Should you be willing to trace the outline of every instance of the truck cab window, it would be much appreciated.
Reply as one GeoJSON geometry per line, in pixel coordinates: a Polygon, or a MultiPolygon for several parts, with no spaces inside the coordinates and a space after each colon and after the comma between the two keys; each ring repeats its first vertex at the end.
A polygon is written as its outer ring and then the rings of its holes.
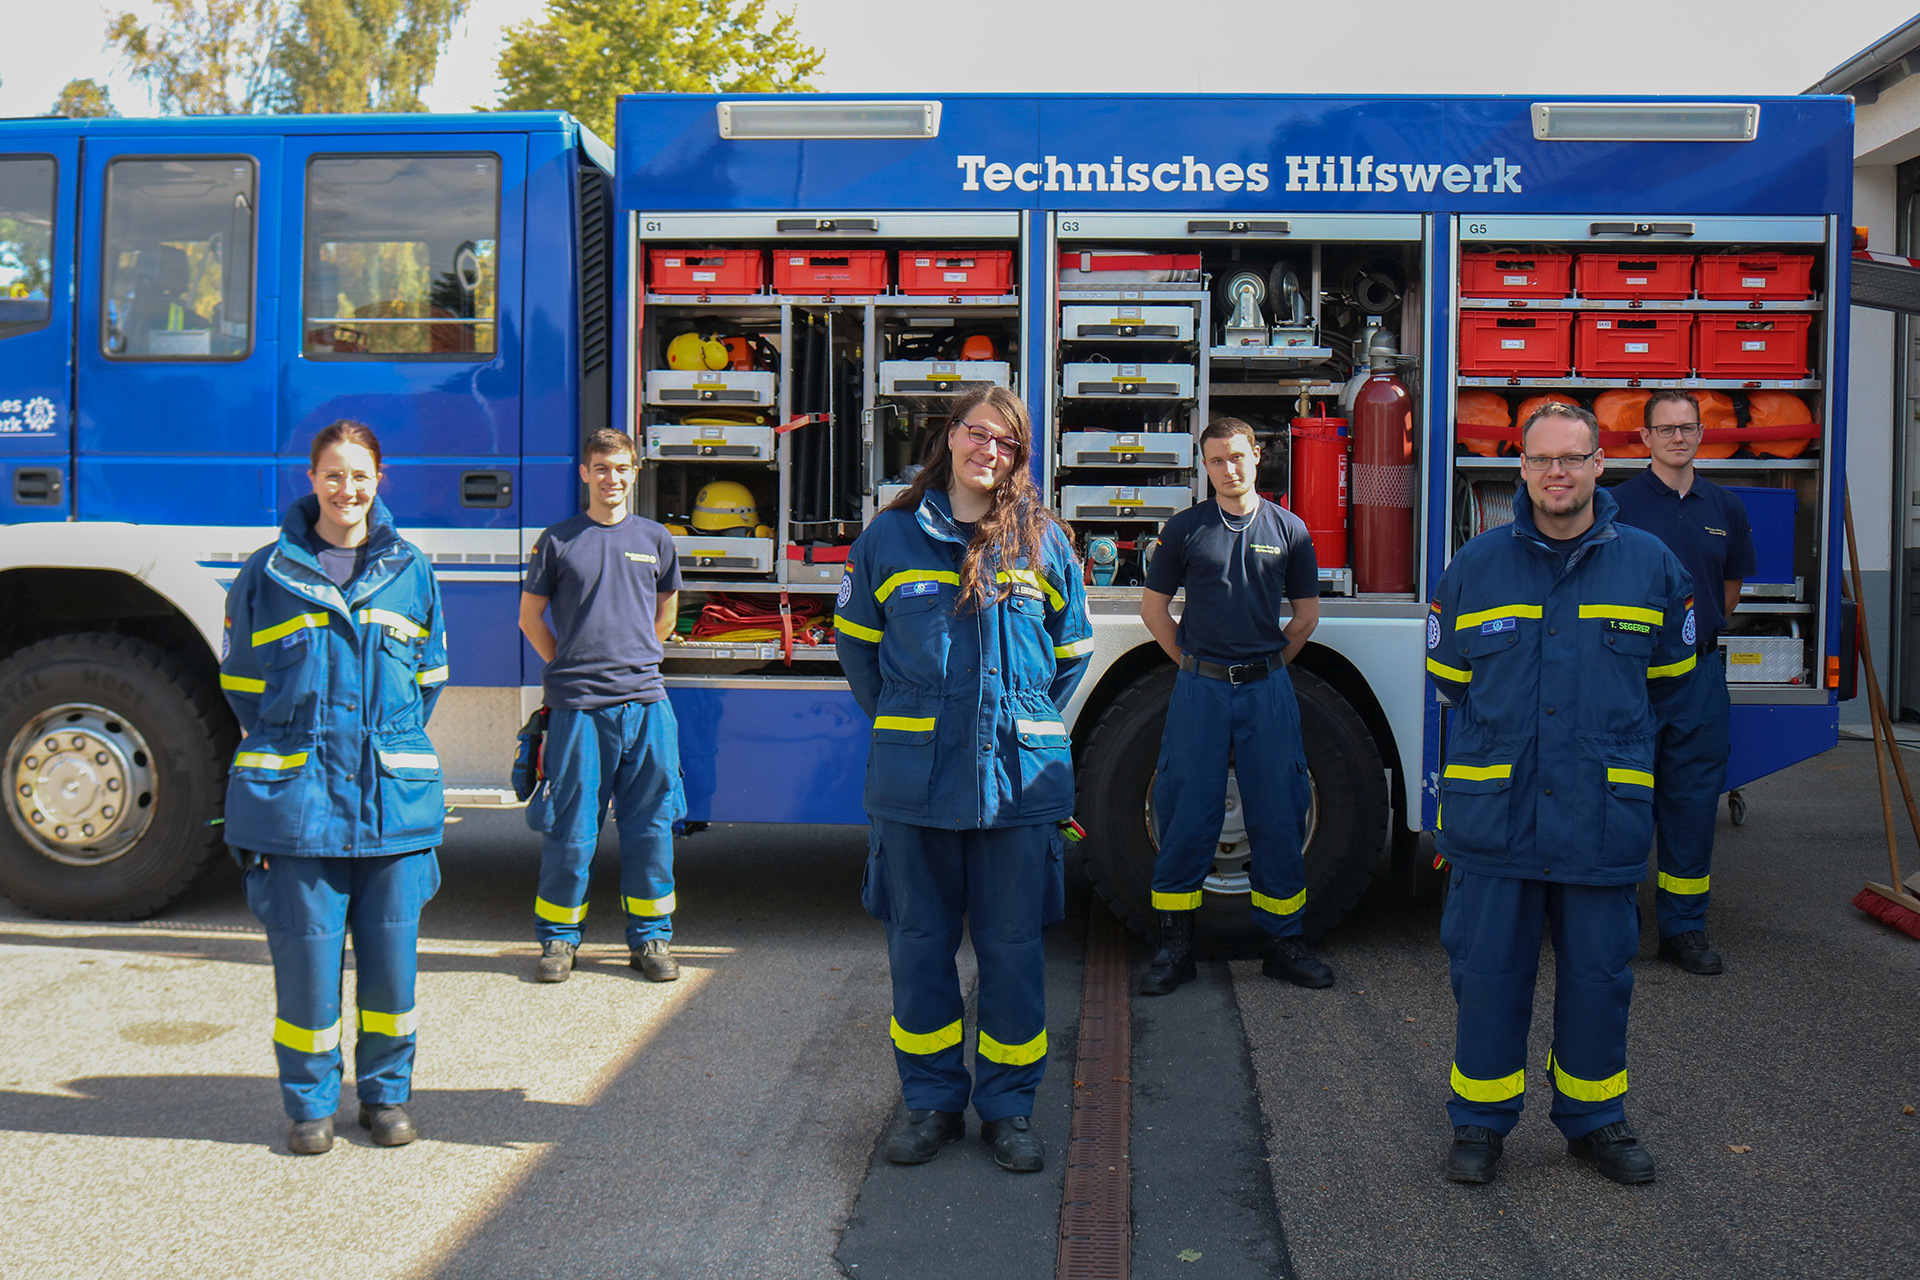
{"type": "Polygon", "coordinates": [[[364,155],[313,159],[308,170],[304,250],[303,351],[310,358],[487,359],[495,352],[499,211],[499,160],[491,155],[435,156],[364,155]]]}
{"type": "Polygon", "coordinates": [[[251,350],[255,185],[255,165],[246,157],[118,160],[108,170],[102,347],[109,357],[173,360],[237,360],[251,350]]]}
{"type": "Polygon", "coordinates": [[[56,163],[50,156],[0,157],[0,340],[41,328],[49,323],[56,163]]]}

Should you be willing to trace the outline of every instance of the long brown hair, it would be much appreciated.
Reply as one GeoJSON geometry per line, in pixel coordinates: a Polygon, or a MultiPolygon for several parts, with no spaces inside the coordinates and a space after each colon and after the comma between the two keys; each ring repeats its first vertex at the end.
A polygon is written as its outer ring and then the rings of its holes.
{"type": "Polygon", "coordinates": [[[957,396],[951,406],[948,431],[935,438],[922,470],[889,508],[915,512],[928,490],[948,491],[953,479],[952,453],[949,444],[950,431],[983,405],[999,413],[1016,441],[1010,471],[992,490],[987,511],[977,523],[961,564],[959,601],[981,609],[1011,593],[1011,585],[992,582],[994,566],[1011,571],[1023,557],[1038,572],[1048,527],[1066,528],[1044,502],[1028,468],[1032,449],[1032,425],[1024,402],[1003,386],[980,385],[957,396]]]}

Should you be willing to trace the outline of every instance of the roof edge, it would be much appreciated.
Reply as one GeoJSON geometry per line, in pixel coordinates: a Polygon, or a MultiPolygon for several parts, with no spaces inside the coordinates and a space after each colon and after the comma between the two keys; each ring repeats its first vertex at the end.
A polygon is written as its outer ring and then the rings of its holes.
{"type": "Polygon", "coordinates": [[[1805,94],[1842,94],[1848,92],[1879,73],[1893,66],[1920,47],[1920,16],[1916,16],[1830,71],[1827,75],[1805,90],[1805,94]]]}

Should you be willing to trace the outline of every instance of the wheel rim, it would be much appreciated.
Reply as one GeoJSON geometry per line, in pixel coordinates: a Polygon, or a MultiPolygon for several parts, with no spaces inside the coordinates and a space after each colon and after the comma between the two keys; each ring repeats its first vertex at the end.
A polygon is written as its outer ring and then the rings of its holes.
{"type": "MultiPolygon", "coordinates": [[[[1243,895],[1251,893],[1250,871],[1251,848],[1245,825],[1244,811],[1235,771],[1229,767],[1222,827],[1215,853],[1213,868],[1203,882],[1203,891],[1222,894],[1243,895]]],[[[1154,799],[1156,774],[1149,779],[1144,806],[1144,818],[1150,845],[1158,852],[1158,822],[1154,799]]],[[[1309,800],[1303,849],[1310,853],[1317,826],[1317,789],[1309,770],[1309,800]]]]}
{"type": "Polygon", "coordinates": [[[56,706],[37,715],[13,738],[5,762],[9,817],[22,836],[45,856],[64,865],[95,866],[120,857],[140,839],[152,819],[155,797],[155,773],[152,754],[143,736],[126,718],[98,705],[74,703],[56,706]]]}

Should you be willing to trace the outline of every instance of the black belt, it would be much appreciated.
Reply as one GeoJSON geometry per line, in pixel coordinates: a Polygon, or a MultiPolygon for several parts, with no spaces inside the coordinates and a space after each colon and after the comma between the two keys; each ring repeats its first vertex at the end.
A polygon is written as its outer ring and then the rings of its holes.
{"type": "Polygon", "coordinates": [[[1187,655],[1182,660],[1181,669],[1205,677],[1236,685],[1254,682],[1267,678],[1273,670],[1284,665],[1279,654],[1265,656],[1253,662],[1236,665],[1222,665],[1187,655]]]}

